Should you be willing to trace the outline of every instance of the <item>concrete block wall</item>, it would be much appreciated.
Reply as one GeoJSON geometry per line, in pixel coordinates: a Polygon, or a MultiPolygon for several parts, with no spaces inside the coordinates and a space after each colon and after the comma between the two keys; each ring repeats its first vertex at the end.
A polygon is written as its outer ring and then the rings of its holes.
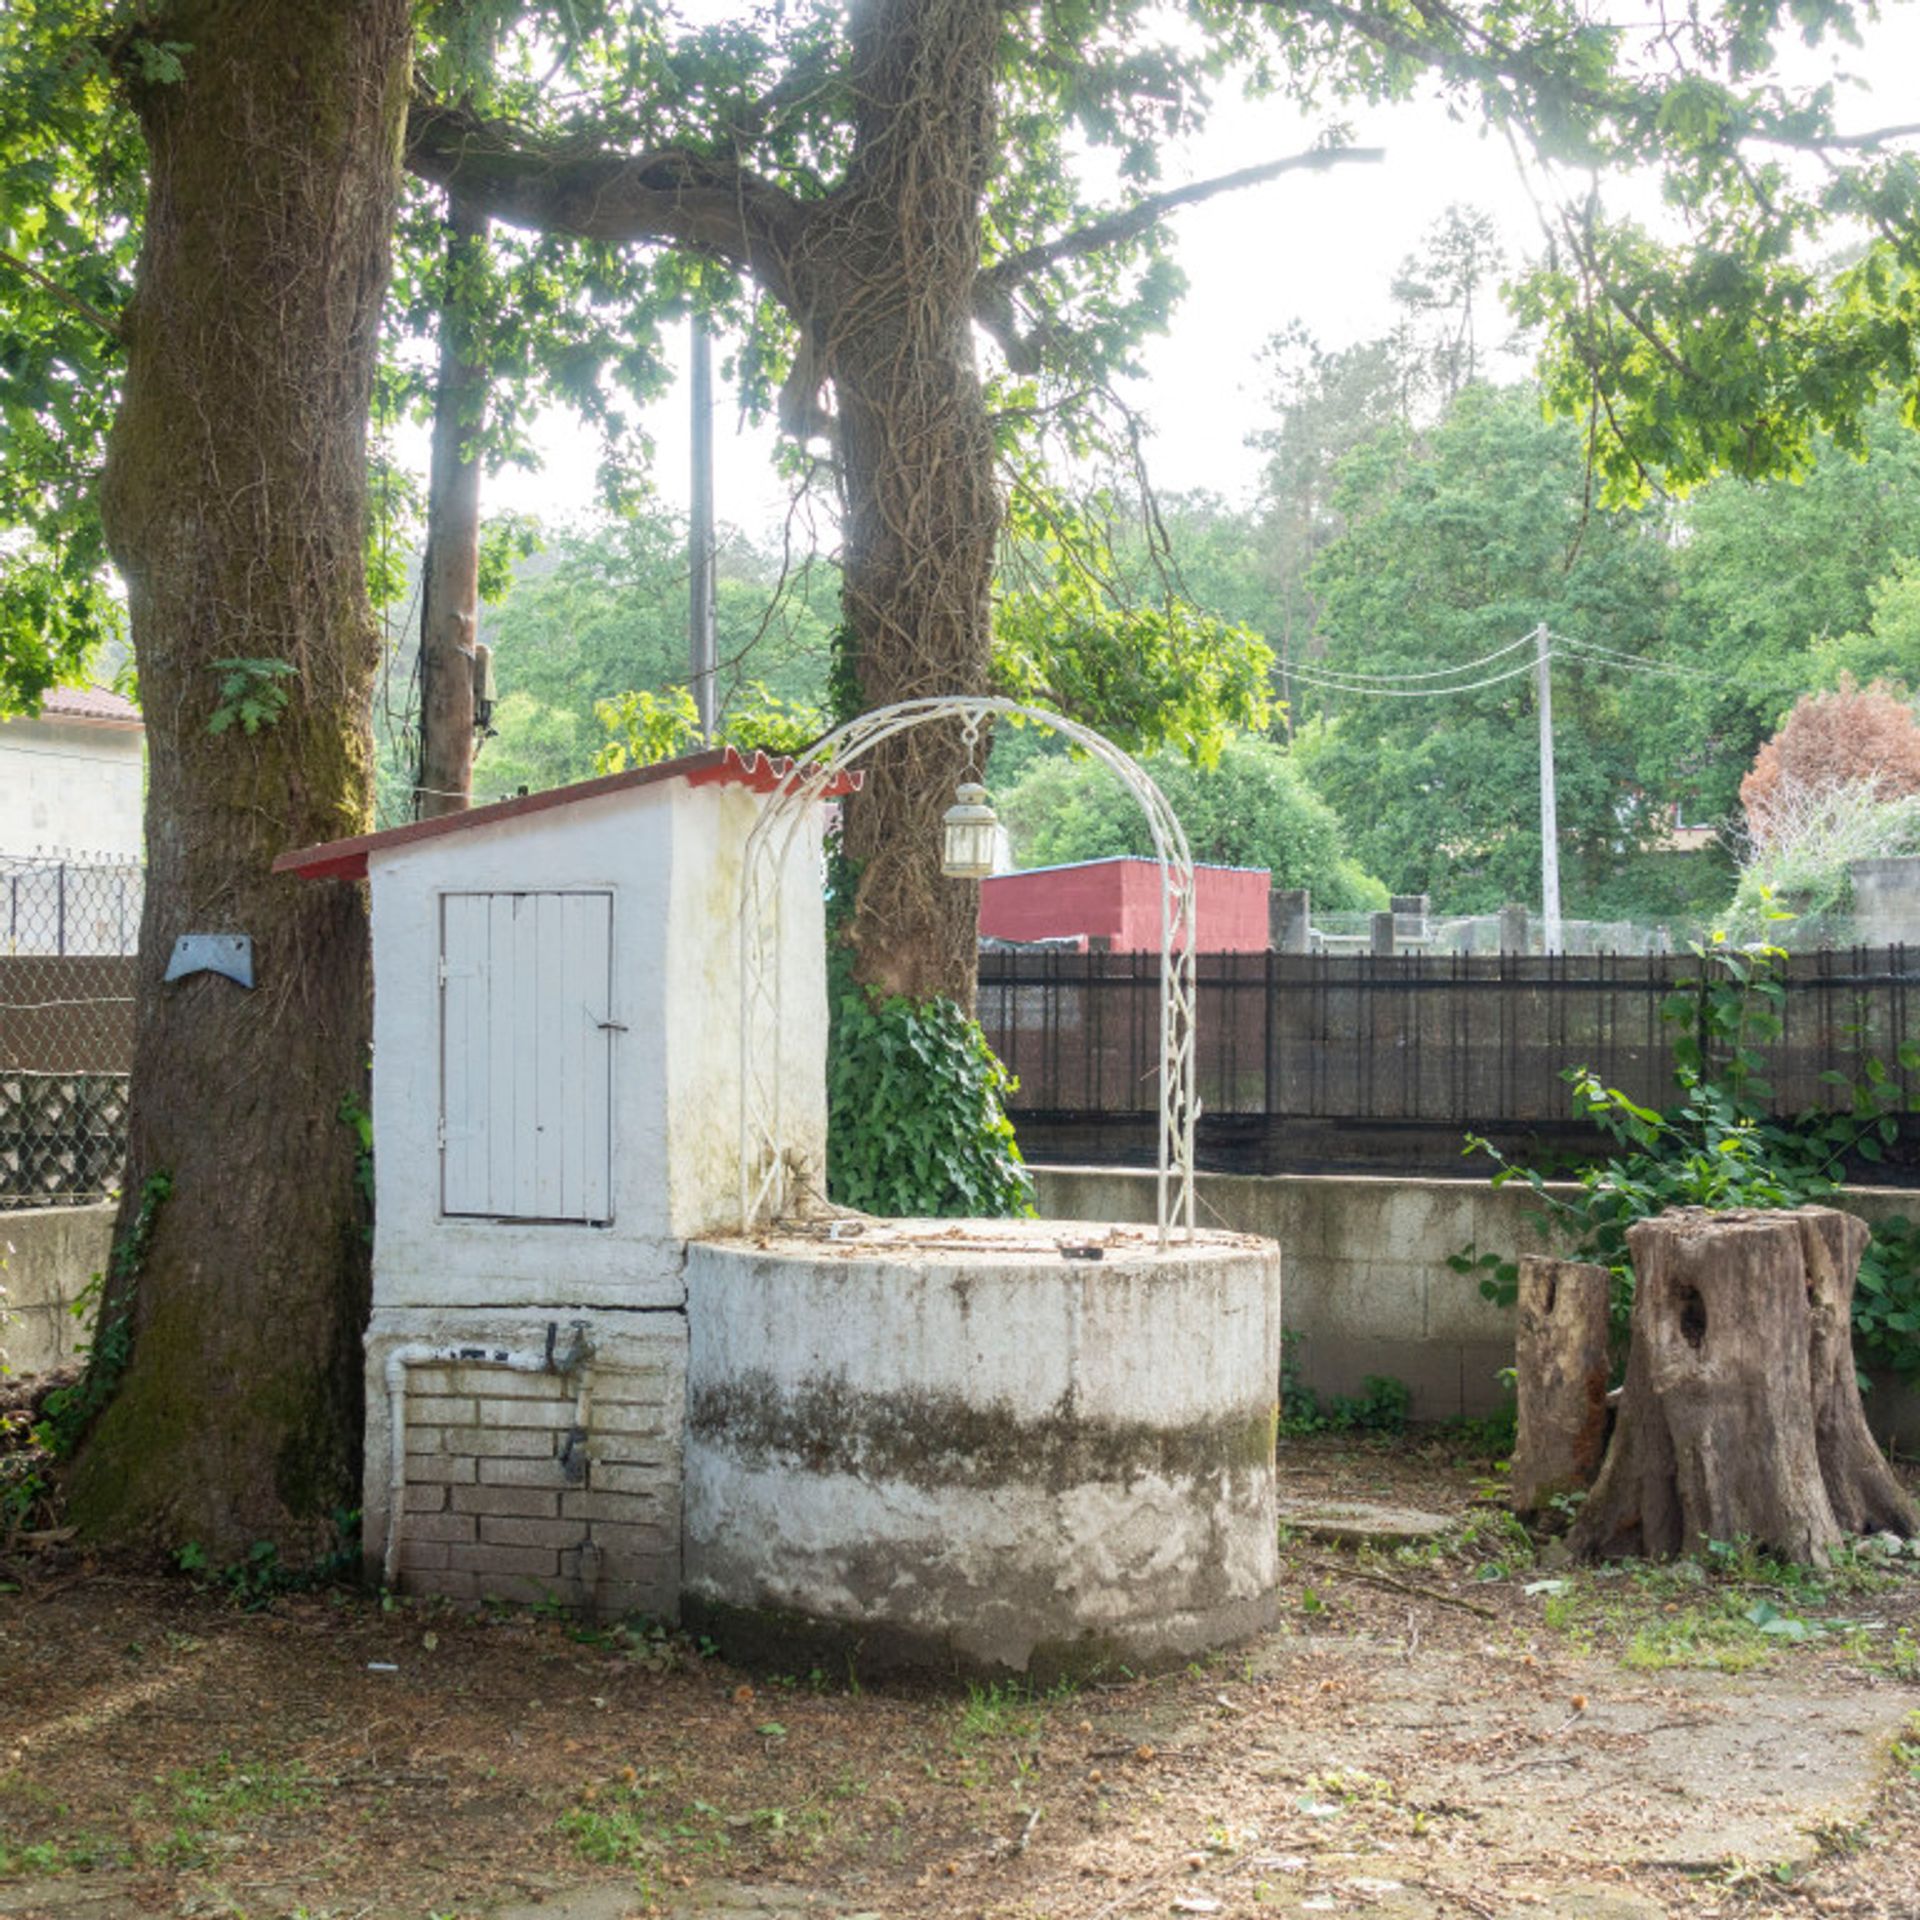
{"type": "MultiPolygon", "coordinates": [[[[540,1353],[554,1324],[562,1350],[580,1329],[593,1351],[577,1372],[523,1372],[475,1358],[437,1359],[405,1369],[405,1480],[397,1584],[402,1591],[457,1600],[559,1604],[592,1616],[675,1615],[680,1588],[682,1444],[685,1402],[686,1328],[682,1313],[603,1313],[557,1321],[494,1317],[461,1328],[444,1315],[423,1326],[416,1315],[379,1313],[368,1341],[369,1408],[387,1407],[386,1362],[396,1346],[428,1344],[540,1353]]],[[[391,1436],[386,1420],[369,1421],[365,1540],[375,1571],[384,1556],[389,1521],[391,1436]]]]}
{"type": "Polygon", "coordinates": [[[115,1206],[100,1206],[18,1209],[0,1213],[0,1370],[20,1375],[40,1373],[71,1361],[90,1336],[90,1328],[70,1311],[94,1274],[104,1272],[109,1258],[115,1206]]]}
{"type": "MultiPolygon", "coordinates": [[[[1277,1240],[1285,1262],[1284,1324],[1303,1383],[1318,1394],[1355,1393],[1366,1375],[1389,1375],[1407,1383],[1416,1421],[1488,1414],[1505,1401],[1496,1373],[1513,1362],[1512,1316],[1481,1298],[1476,1280],[1448,1268],[1447,1257],[1470,1244],[1505,1255],[1546,1249],[1531,1218],[1538,1205],[1518,1189],[1496,1190],[1484,1182],[1311,1175],[1243,1176],[1205,1174],[1197,1182],[1198,1218],[1206,1224],[1277,1240]]],[[[1036,1167],[1038,1211],[1051,1219],[1147,1221],[1155,1216],[1155,1176],[1150,1172],[1110,1168],[1036,1167]]]]}

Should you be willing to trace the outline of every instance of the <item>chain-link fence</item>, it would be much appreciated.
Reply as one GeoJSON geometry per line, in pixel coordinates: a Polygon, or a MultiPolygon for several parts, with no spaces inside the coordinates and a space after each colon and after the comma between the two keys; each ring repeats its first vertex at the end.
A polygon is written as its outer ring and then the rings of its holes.
{"type": "Polygon", "coordinates": [[[0,855],[0,1209],[82,1203],[102,1198],[116,1184],[125,1155],[127,1077],[132,1053],[133,970],[144,891],[144,872],[137,863],[0,855]]]}

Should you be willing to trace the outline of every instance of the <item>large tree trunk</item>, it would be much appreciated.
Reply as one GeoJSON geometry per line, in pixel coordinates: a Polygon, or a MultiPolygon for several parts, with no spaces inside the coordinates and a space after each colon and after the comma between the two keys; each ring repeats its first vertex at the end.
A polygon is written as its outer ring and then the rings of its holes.
{"type": "MultiPolygon", "coordinates": [[[[1001,17],[991,0],[863,0],[853,20],[857,150],[845,189],[809,221],[795,275],[802,318],[835,391],[845,501],[844,606],[861,700],[866,707],[928,695],[986,692],[991,649],[990,584],[1000,516],[992,438],[975,362],[972,304],[981,243],[981,207],[994,136],[994,55],[1001,17]]],[[[847,808],[847,847],[861,869],[852,934],[858,977],[888,992],[973,1002],[979,888],[939,875],[940,821],[969,765],[958,728],[923,728],[875,750],[865,790],[847,808]]]]}
{"type": "Polygon", "coordinates": [[[1791,1212],[1672,1210],[1628,1230],[1636,1286],[1627,1375],[1609,1454],[1567,1543],[1575,1558],[1626,1555],[1657,1558],[1698,1551],[1709,1541],[1748,1540],[1794,1561],[1823,1566],[1845,1533],[1875,1528],[1912,1535],[1917,1516],[1865,1427],[1852,1362],[1850,1309],[1854,1278],[1868,1231],[1861,1222],[1830,1209],[1807,1207],[1791,1212]]]}
{"type": "Polygon", "coordinates": [[[364,437],[407,91],[410,13],[401,0],[179,0],[147,11],[145,31],[184,48],[185,79],[136,91],[151,158],[149,205],[128,336],[127,391],[110,450],[103,498],[112,553],[127,583],[149,745],[148,878],[138,974],[130,1163],[120,1245],[152,1175],[172,1182],[136,1272],[116,1274],[102,1318],[131,1334],[131,1355],[110,1402],[83,1444],[70,1486],[73,1515],[92,1538],[196,1540],[218,1558],[270,1539],[291,1562],[328,1544],[332,1512],[355,1504],[367,1253],[343,1098],[364,1089],[369,1032],[365,906],[355,888],[308,888],[269,876],[280,850],[365,829],[371,789],[370,698],[378,644],[364,589],[364,437]],[[162,977],[177,934],[226,931],[251,937],[255,989],[203,972],[168,985],[162,977]],[[285,710],[250,734],[238,720],[214,731],[234,661],[288,663],[293,676],[241,671],[256,687],[285,689],[285,710]]]}
{"type": "Polygon", "coordinates": [[[468,265],[485,249],[489,219],[456,190],[449,195],[446,293],[441,304],[439,356],[431,450],[425,555],[423,561],[420,660],[420,750],[414,812],[422,819],[462,810],[469,804],[475,741],[474,669],[479,620],[479,573],[482,470],[477,446],[488,394],[488,372],[475,347],[473,322],[462,301],[459,282],[468,265]]]}

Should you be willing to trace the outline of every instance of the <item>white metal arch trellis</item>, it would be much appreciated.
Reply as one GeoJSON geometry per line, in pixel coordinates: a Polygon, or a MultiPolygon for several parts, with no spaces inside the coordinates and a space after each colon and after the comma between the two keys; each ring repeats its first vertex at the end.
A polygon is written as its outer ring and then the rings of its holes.
{"type": "Polygon", "coordinates": [[[779,1038],[782,1014],[782,876],[796,839],[833,782],[885,739],[928,723],[958,720],[972,743],[989,717],[1020,717],[1045,726],[1096,758],[1119,778],[1146,815],[1161,879],[1161,1039],[1157,1204],[1160,1242],[1164,1247],[1176,1225],[1187,1239],[1194,1230],[1193,1157],[1196,1118],[1194,1027],[1195,892],[1191,857],[1185,833],[1163,793],[1139,764],[1104,736],[1060,714],[999,697],[952,696],[904,701],[864,713],[824,736],[796,760],[751,831],[744,852],[738,925],[740,985],[740,1195],[743,1227],[751,1228],[779,1218],[786,1211],[793,1172],[784,1137],[779,1038]]]}

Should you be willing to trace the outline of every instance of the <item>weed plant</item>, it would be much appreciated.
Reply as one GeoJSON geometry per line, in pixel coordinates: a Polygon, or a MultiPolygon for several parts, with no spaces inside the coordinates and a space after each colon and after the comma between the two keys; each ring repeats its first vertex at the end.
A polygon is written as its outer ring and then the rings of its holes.
{"type": "MultiPolygon", "coordinates": [[[[1469,1135],[1468,1150],[1483,1152],[1499,1164],[1492,1183],[1529,1186],[1548,1225],[1573,1242],[1573,1255],[1611,1269],[1615,1329],[1624,1336],[1633,1292],[1626,1237],[1631,1225],[1674,1207],[1787,1208],[1828,1200],[1838,1191],[1853,1158],[1875,1164],[1898,1137],[1903,1100],[1887,1063],[1868,1051],[1858,1030],[1855,1072],[1825,1076],[1846,1094],[1845,1106],[1774,1120],[1762,1048],[1782,1037],[1785,952],[1777,947],[1734,948],[1716,937],[1716,945],[1692,948],[1701,968],[1662,1003],[1661,1016],[1672,1028],[1678,1104],[1658,1111],[1640,1105],[1584,1067],[1569,1070],[1576,1113],[1600,1127],[1620,1150],[1580,1173],[1574,1198],[1555,1191],[1543,1171],[1511,1163],[1491,1141],[1469,1135]]],[[[1898,1215],[1876,1224],[1861,1263],[1854,1302],[1854,1326],[1863,1353],[1910,1377],[1920,1377],[1920,1227],[1898,1215]]],[[[1517,1261],[1470,1246],[1448,1259],[1454,1270],[1479,1275],[1482,1295],[1506,1306],[1517,1298],[1517,1261]]],[[[1900,1069],[1920,1072],[1920,1043],[1902,1039],[1894,1054],[1900,1069]]]]}

